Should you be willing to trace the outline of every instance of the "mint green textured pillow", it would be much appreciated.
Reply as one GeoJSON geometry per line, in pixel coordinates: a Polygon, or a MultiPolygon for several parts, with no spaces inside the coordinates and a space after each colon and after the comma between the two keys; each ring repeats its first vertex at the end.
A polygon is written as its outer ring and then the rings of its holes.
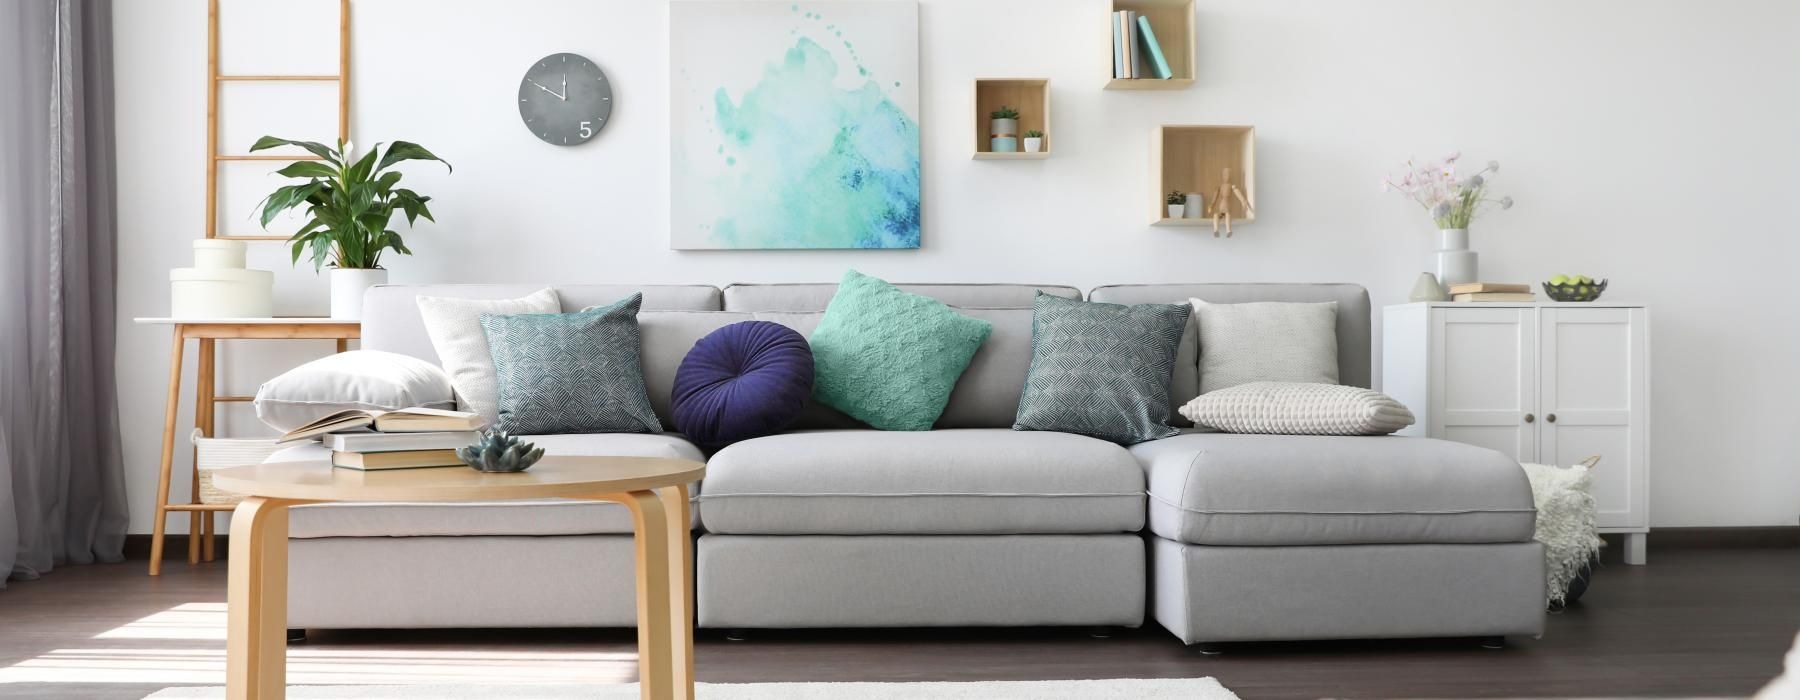
{"type": "Polygon", "coordinates": [[[884,281],[848,270],[809,341],[815,362],[815,399],[873,427],[884,430],[929,431],[943,411],[956,382],[991,331],[991,323],[962,315],[935,299],[902,291],[884,281]]]}

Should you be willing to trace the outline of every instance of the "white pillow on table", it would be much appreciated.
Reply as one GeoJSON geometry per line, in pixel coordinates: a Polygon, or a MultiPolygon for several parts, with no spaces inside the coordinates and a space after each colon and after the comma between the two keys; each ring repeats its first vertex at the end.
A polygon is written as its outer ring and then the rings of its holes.
{"type": "Polygon", "coordinates": [[[391,410],[412,407],[451,409],[456,406],[450,377],[437,366],[425,360],[401,354],[370,350],[356,350],[333,355],[306,363],[270,380],[259,387],[254,404],[258,419],[271,427],[286,432],[329,414],[352,409],[391,410]]]}
{"type": "Polygon", "coordinates": [[[561,313],[559,297],[553,288],[545,288],[524,297],[513,299],[480,299],[419,296],[417,301],[428,335],[453,386],[460,409],[477,413],[485,419],[487,425],[498,425],[497,375],[485,332],[479,321],[483,313],[496,315],[561,313]]]}

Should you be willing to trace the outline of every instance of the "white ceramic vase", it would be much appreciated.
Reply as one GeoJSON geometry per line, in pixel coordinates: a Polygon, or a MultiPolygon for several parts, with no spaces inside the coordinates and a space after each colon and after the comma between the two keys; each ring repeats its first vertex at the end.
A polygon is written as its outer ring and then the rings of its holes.
{"type": "Polygon", "coordinates": [[[1036,153],[1041,151],[1042,141],[1042,137],[1025,137],[1022,139],[1024,151],[1028,153],[1036,153]]]}
{"type": "Polygon", "coordinates": [[[331,317],[335,319],[360,320],[362,316],[364,294],[371,287],[387,283],[389,272],[385,269],[347,269],[335,268],[328,271],[331,289],[331,317]]]}
{"type": "Polygon", "coordinates": [[[1447,288],[1451,285],[1478,281],[1478,254],[1469,249],[1469,233],[1467,229],[1441,229],[1439,235],[1436,252],[1436,275],[1439,282],[1447,288]]]}
{"type": "Polygon", "coordinates": [[[1183,216],[1186,218],[1195,219],[1204,218],[1204,211],[1203,196],[1198,193],[1185,193],[1183,216]]]}

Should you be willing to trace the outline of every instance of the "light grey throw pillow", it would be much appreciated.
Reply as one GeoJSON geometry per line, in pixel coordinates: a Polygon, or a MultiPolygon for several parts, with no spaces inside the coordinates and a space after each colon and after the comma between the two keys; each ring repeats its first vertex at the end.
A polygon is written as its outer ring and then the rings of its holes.
{"type": "Polygon", "coordinates": [[[1415,416],[1403,405],[1382,393],[1358,387],[1311,383],[1255,382],[1203,394],[1179,409],[1181,413],[1197,424],[1228,432],[1291,435],[1387,435],[1413,424],[1415,416]]]}
{"type": "Polygon", "coordinates": [[[1258,302],[1234,304],[1212,304],[1199,299],[1190,299],[1199,326],[1200,390],[1202,394],[1251,382],[1296,382],[1339,384],[1336,326],[1337,303],[1258,302]]]}
{"type": "Polygon", "coordinates": [[[560,301],[554,289],[546,288],[517,299],[479,299],[419,296],[417,301],[427,332],[443,366],[450,378],[461,409],[480,414],[489,426],[498,424],[498,405],[496,372],[480,317],[484,314],[500,315],[561,312],[560,301]]]}
{"type": "Polygon", "coordinates": [[[444,371],[427,361],[406,355],[372,350],[356,350],[333,355],[309,362],[286,372],[263,384],[257,391],[254,404],[257,417],[272,428],[285,432],[332,413],[353,409],[389,410],[412,407],[451,409],[456,405],[450,380],[444,371]]]}

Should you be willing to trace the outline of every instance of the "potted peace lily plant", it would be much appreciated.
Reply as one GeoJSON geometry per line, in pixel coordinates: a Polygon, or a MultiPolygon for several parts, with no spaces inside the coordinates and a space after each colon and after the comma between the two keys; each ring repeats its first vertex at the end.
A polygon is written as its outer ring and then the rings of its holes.
{"type": "Polygon", "coordinates": [[[435,222],[427,204],[432,198],[398,186],[403,174],[388,169],[408,159],[442,162],[449,171],[452,166],[418,144],[401,141],[377,145],[359,158],[354,158],[354,143],[340,141],[335,148],[318,143],[264,136],[251,147],[251,152],[284,146],[297,146],[320,159],[293,162],[275,174],[303,181],[276,189],[259,204],[261,225],[265,228],[282,212],[303,207],[308,220],[289,239],[293,263],[306,253],[318,271],[330,266],[331,318],[359,320],[363,295],[368,288],[386,282],[388,271],[380,265],[383,253],[390,249],[400,254],[412,254],[399,233],[389,227],[395,211],[404,212],[409,228],[420,218],[435,222]]]}
{"type": "Polygon", "coordinates": [[[1396,191],[1408,197],[1427,211],[1439,229],[1439,239],[1436,254],[1437,278],[1443,286],[1478,281],[1478,254],[1469,250],[1469,227],[1476,217],[1494,207],[1510,209],[1514,202],[1510,196],[1494,198],[1488,195],[1489,180],[1498,170],[1498,161],[1489,161],[1484,169],[1465,177],[1458,175],[1456,166],[1461,153],[1452,153],[1441,160],[1419,165],[1409,158],[1404,164],[1408,170],[1398,179],[1390,176],[1382,181],[1383,191],[1396,191]]]}

